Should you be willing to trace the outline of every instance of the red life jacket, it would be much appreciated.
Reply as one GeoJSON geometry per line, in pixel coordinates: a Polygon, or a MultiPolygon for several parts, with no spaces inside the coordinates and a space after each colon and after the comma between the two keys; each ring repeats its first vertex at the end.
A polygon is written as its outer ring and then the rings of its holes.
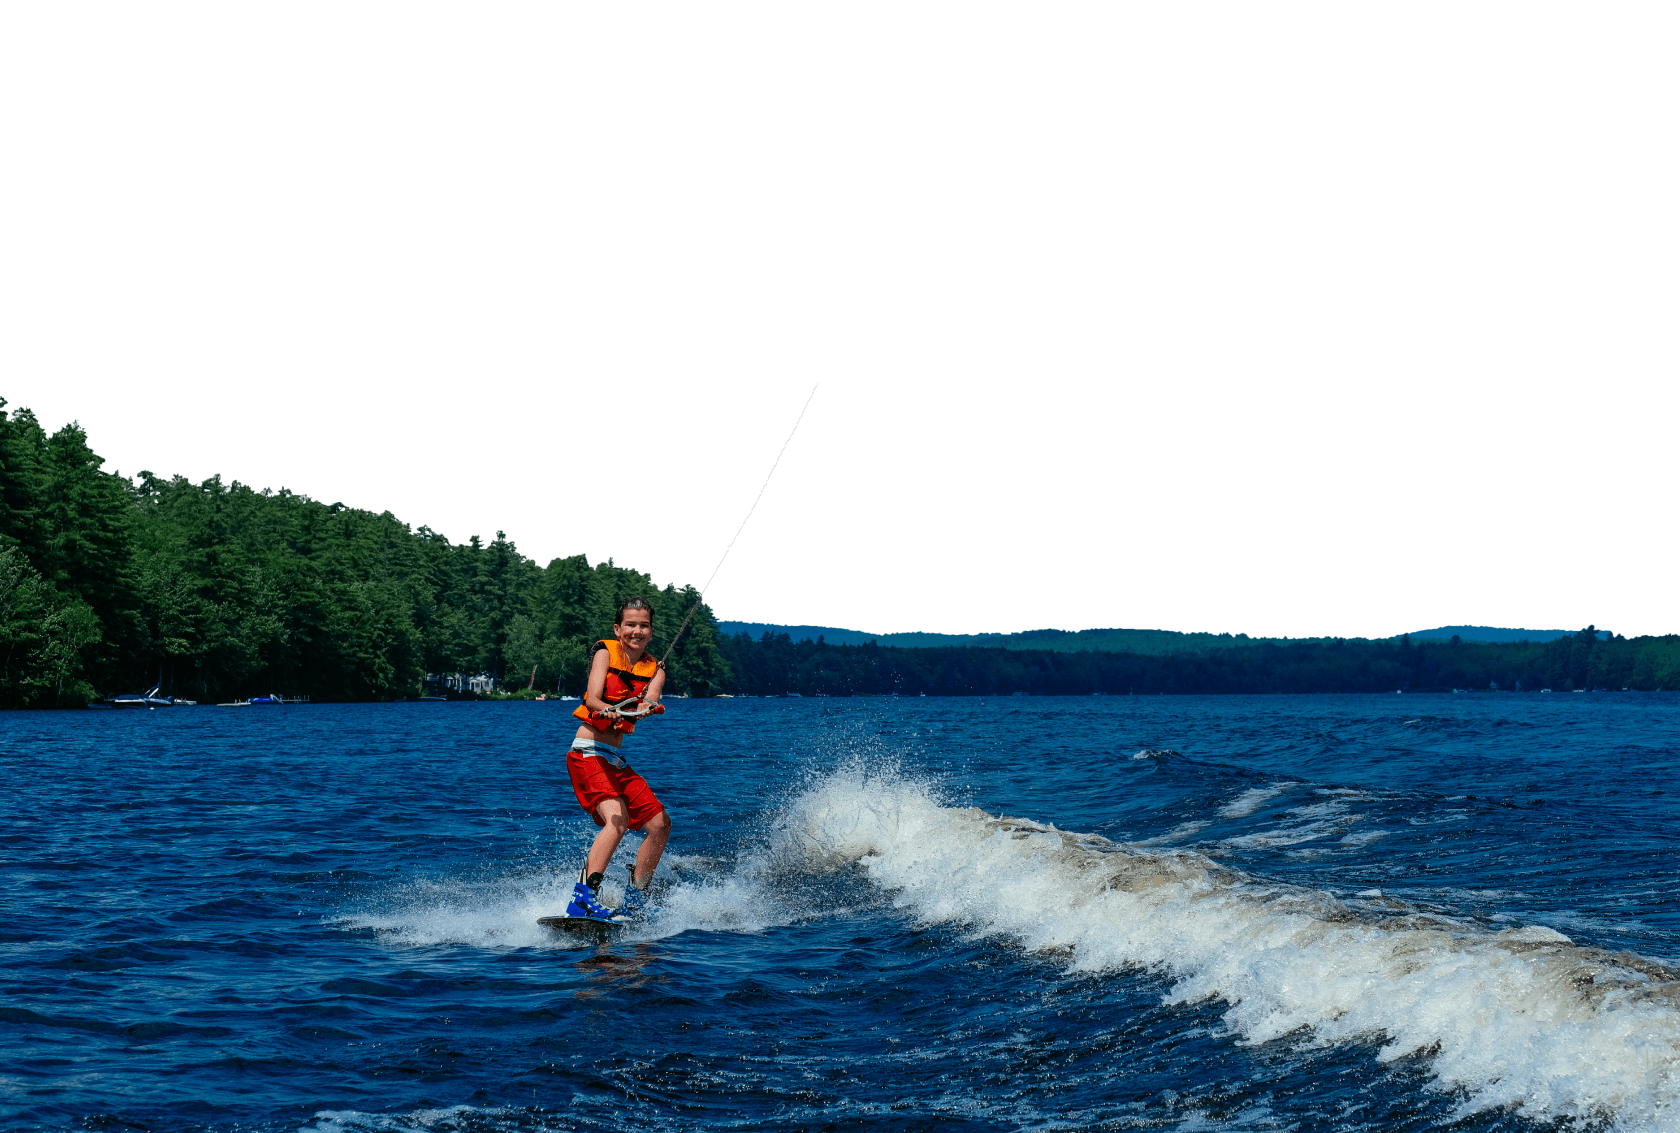
{"type": "MultiPolygon", "coordinates": [[[[626,664],[623,648],[616,640],[604,639],[593,644],[590,651],[591,661],[596,650],[606,649],[608,653],[608,669],[601,698],[610,704],[617,704],[628,698],[644,696],[649,683],[659,670],[659,662],[645,651],[634,665],[626,664]]],[[[583,703],[572,714],[599,731],[632,734],[635,729],[635,721],[622,719],[613,720],[592,711],[583,703]]]]}

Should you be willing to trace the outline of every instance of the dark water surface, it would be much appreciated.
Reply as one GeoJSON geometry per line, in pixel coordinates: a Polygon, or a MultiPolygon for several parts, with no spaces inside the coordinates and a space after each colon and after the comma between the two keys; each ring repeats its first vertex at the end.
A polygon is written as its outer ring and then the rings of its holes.
{"type": "MultiPolygon", "coordinates": [[[[659,912],[607,948],[556,939],[534,921],[559,910],[594,828],[569,795],[562,761],[569,703],[463,703],[0,715],[4,791],[0,1123],[18,1129],[412,1130],[735,1129],[1680,1129],[1680,695],[1486,695],[1482,696],[688,701],[643,728],[626,749],[669,807],[675,825],[659,912]]],[[[622,884],[633,838],[609,875],[608,897],[622,884]]]]}

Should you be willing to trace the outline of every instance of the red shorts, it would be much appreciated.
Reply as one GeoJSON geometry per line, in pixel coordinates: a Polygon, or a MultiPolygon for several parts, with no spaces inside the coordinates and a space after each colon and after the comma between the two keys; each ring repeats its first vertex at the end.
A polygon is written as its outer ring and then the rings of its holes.
{"type": "Polygon", "coordinates": [[[622,797],[628,806],[628,829],[639,830],[662,812],[664,808],[644,779],[628,767],[620,768],[597,756],[586,756],[574,751],[567,754],[567,767],[571,783],[580,806],[600,826],[606,825],[597,813],[597,807],[604,801],[622,797]]]}

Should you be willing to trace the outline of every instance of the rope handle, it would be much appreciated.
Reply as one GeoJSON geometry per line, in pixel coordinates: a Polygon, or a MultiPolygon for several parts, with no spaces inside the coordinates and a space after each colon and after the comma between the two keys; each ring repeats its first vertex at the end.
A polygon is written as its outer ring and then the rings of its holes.
{"type": "Polygon", "coordinates": [[[638,709],[626,707],[638,702],[640,698],[632,696],[614,705],[609,705],[609,710],[626,719],[636,720],[651,714],[663,714],[664,710],[663,704],[644,705],[638,709]]]}

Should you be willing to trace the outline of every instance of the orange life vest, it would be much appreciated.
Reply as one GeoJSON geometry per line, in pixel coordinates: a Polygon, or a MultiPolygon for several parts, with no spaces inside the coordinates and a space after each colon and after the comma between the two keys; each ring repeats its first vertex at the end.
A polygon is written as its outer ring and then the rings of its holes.
{"type": "MultiPolygon", "coordinates": [[[[640,659],[633,665],[626,664],[623,650],[618,640],[604,639],[593,644],[590,651],[591,661],[595,652],[604,648],[608,654],[608,668],[601,698],[610,704],[616,704],[630,697],[641,697],[659,669],[659,662],[645,651],[640,659]]],[[[572,714],[601,732],[615,731],[630,735],[635,729],[635,721],[622,719],[613,720],[592,711],[583,703],[572,714]]]]}

